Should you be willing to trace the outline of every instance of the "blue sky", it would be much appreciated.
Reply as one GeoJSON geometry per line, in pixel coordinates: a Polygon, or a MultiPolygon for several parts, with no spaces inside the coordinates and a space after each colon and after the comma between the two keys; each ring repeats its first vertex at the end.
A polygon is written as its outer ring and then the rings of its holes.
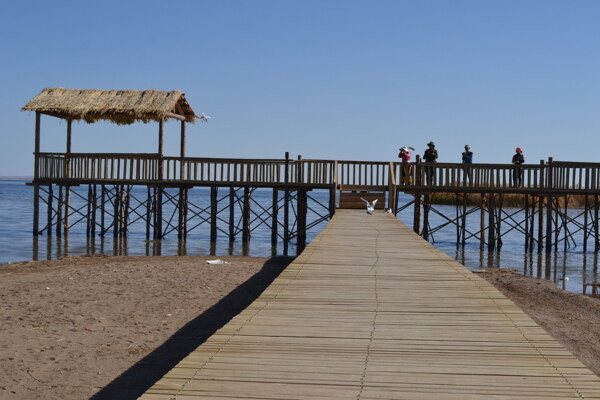
{"type": "MultiPolygon", "coordinates": [[[[282,158],[285,151],[308,158],[372,160],[396,160],[398,147],[409,144],[422,154],[431,139],[437,144],[441,162],[459,162],[463,146],[470,143],[477,163],[509,163],[515,146],[522,147],[529,163],[552,156],[556,160],[599,162],[600,97],[600,1],[376,1],[292,0],[136,1],[35,1],[5,3],[0,18],[1,81],[0,102],[0,176],[32,175],[35,114],[19,110],[45,87],[108,89],[177,89],[183,91],[196,112],[211,116],[211,121],[188,126],[188,156],[206,157],[282,158]]],[[[73,152],[155,152],[157,147],[157,124],[119,126],[108,123],[89,125],[83,122],[73,124],[73,152]]],[[[42,117],[42,151],[64,151],[66,122],[49,117],[42,117]]],[[[165,151],[169,155],[178,155],[178,123],[167,124],[165,151]]]]}

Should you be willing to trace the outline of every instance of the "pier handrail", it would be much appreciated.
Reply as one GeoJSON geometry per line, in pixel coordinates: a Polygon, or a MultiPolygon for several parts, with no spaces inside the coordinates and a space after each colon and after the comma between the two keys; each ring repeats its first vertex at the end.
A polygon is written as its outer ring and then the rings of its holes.
{"type": "Polygon", "coordinates": [[[284,180],[286,159],[263,159],[184,157],[161,157],[156,153],[63,153],[39,152],[37,177],[40,181],[83,183],[106,182],[184,184],[252,184],[257,186],[282,185],[301,185],[310,187],[367,186],[390,191],[395,186],[399,190],[448,190],[484,188],[499,189],[564,190],[584,192],[600,192],[600,163],[557,161],[550,160],[537,164],[524,164],[520,165],[479,163],[473,164],[447,163],[411,163],[412,184],[402,183],[402,162],[306,159],[289,159],[287,165],[289,171],[288,180],[284,180]],[[158,172],[160,163],[163,165],[163,177],[160,181],[158,172]]]}

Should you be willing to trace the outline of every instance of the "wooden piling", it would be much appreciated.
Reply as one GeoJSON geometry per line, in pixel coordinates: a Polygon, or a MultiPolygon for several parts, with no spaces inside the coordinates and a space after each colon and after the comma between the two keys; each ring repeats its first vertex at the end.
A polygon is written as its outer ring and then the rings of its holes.
{"type": "Polygon", "coordinates": [[[544,235],[543,229],[544,213],[544,197],[540,195],[539,197],[538,195],[538,253],[541,253],[543,249],[544,245],[543,239],[544,235]]]}
{"type": "Polygon", "coordinates": [[[63,196],[63,187],[62,185],[58,185],[59,193],[57,203],[57,217],[56,230],[56,234],[57,238],[62,236],[62,222],[63,224],[62,218],[63,196]]]}
{"type": "Polygon", "coordinates": [[[115,185],[114,189],[113,208],[113,237],[116,238],[119,236],[120,231],[119,227],[120,217],[121,208],[120,207],[120,194],[119,185],[115,185]]]}
{"type": "Polygon", "coordinates": [[[146,240],[149,241],[150,239],[151,219],[153,215],[152,199],[153,201],[153,192],[150,186],[147,186],[146,210],[145,221],[145,226],[146,240]]]}
{"type": "Polygon", "coordinates": [[[479,235],[480,245],[480,250],[483,250],[485,247],[485,194],[481,192],[480,197],[480,231],[479,235]]]}
{"type": "Polygon", "coordinates": [[[545,249],[546,253],[551,252],[553,245],[552,234],[552,230],[554,225],[552,220],[553,204],[554,199],[552,195],[548,195],[546,198],[546,232],[545,249]]]}
{"type": "Polygon", "coordinates": [[[299,190],[297,196],[297,228],[298,232],[297,237],[297,254],[299,255],[304,249],[306,245],[306,233],[307,211],[307,190],[299,190]]]}
{"type": "Polygon", "coordinates": [[[251,207],[250,203],[251,199],[250,195],[250,191],[248,187],[244,187],[243,203],[242,228],[242,241],[245,243],[249,241],[250,237],[250,215],[251,211],[250,207],[251,207]]]}
{"type": "Polygon", "coordinates": [[[211,206],[210,211],[210,242],[216,242],[217,238],[217,227],[218,205],[218,188],[215,186],[211,186],[210,191],[210,202],[211,206]]]}
{"type": "Polygon", "coordinates": [[[289,209],[290,193],[288,188],[289,178],[289,152],[286,152],[285,155],[284,178],[285,187],[284,196],[284,213],[283,230],[285,253],[287,253],[287,247],[289,243],[289,209]]]}
{"type": "Polygon", "coordinates": [[[428,193],[424,195],[423,202],[423,227],[421,235],[425,240],[429,240],[429,213],[431,205],[430,196],[429,192],[428,193]]]}
{"type": "Polygon", "coordinates": [[[272,246],[276,246],[278,241],[278,210],[279,206],[278,197],[278,191],[275,187],[273,190],[272,198],[271,233],[271,242],[272,246]]]}
{"type": "Polygon", "coordinates": [[[494,251],[496,247],[496,240],[495,233],[496,235],[495,206],[495,198],[494,194],[489,193],[488,196],[488,251],[494,251]]]}
{"type": "Polygon", "coordinates": [[[229,198],[229,241],[232,242],[235,240],[235,189],[234,187],[230,187],[229,198]]]}
{"type": "Polygon", "coordinates": [[[49,183],[48,187],[48,191],[47,212],[47,224],[46,228],[48,236],[52,236],[52,231],[53,231],[52,227],[53,215],[54,211],[53,206],[53,201],[54,197],[53,190],[53,185],[49,183]]]}

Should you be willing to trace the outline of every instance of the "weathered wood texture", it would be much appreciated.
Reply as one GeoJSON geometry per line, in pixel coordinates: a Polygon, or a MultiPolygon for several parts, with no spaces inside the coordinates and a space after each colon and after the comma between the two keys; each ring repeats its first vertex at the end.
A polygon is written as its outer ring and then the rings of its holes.
{"type": "MultiPolygon", "coordinates": [[[[163,157],[160,143],[158,154],[47,153],[36,152],[35,181],[73,184],[117,182],[125,184],[143,184],[147,183],[209,185],[240,185],[273,187],[280,185],[292,185],[310,188],[328,188],[334,186],[368,186],[374,188],[382,187],[391,192],[402,191],[441,191],[486,192],[490,189],[500,192],[523,192],[582,193],[595,194],[600,193],[600,163],[553,162],[521,165],[523,184],[517,187],[513,181],[514,166],[510,164],[472,164],[467,167],[463,164],[443,163],[428,164],[412,163],[410,185],[402,182],[401,163],[382,162],[291,159],[286,160],[268,159],[234,159],[175,157],[163,157]],[[425,181],[425,170],[434,175],[429,186],[425,181]]],[[[183,141],[183,129],[181,154],[185,153],[183,141]]]]}
{"type": "Polygon", "coordinates": [[[191,399],[440,399],[579,399],[600,398],[600,379],[583,366],[577,359],[492,286],[416,235],[392,216],[378,212],[371,216],[359,211],[339,210],[327,227],[257,300],[178,364],[142,396],[142,400],[191,399]]]}

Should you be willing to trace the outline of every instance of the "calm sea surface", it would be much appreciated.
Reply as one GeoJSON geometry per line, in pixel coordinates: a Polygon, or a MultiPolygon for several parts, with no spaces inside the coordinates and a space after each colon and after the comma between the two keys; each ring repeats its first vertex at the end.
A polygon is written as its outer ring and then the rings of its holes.
{"type": "MultiPolygon", "coordinates": [[[[239,239],[230,244],[226,234],[226,221],[221,221],[218,242],[211,244],[208,224],[204,224],[192,231],[184,245],[178,242],[175,231],[159,242],[145,240],[145,226],[141,220],[132,224],[126,241],[115,241],[110,234],[103,238],[86,238],[84,223],[75,224],[68,238],[42,235],[34,239],[32,233],[33,188],[25,185],[25,181],[0,180],[0,263],[37,259],[54,259],[69,255],[97,254],[118,255],[245,255],[266,257],[276,254],[282,254],[286,251],[281,244],[274,249],[271,245],[271,233],[269,225],[260,223],[261,218],[268,221],[266,214],[257,219],[253,225],[252,237],[249,244],[244,246],[239,239]]],[[[433,235],[434,245],[472,270],[487,268],[510,268],[524,274],[554,281],[558,286],[574,292],[582,293],[584,284],[598,281],[598,256],[592,252],[582,252],[582,236],[573,235],[577,244],[566,251],[543,254],[524,252],[524,236],[515,230],[503,236],[503,248],[496,252],[480,251],[478,242],[473,238],[464,249],[456,249],[456,227],[450,224],[433,235]]],[[[196,213],[209,206],[209,198],[207,189],[190,189],[189,199],[197,206],[196,213]]],[[[327,193],[311,192],[309,207],[318,212],[324,213],[327,202],[327,193]]],[[[263,211],[260,207],[261,200],[270,205],[272,192],[256,190],[252,197],[258,202],[251,208],[260,216],[263,211]]],[[[412,206],[399,214],[399,219],[408,225],[412,226],[412,206]]],[[[321,222],[308,231],[307,238],[308,243],[322,230],[326,223],[321,222]]],[[[449,217],[455,216],[455,208],[450,206],[433,206],[449,217]]],[[[478,231],[479,217],[472,217],[466,221],[473,232],[478,231]]],[[[430,214],[432,227],[442,224],[444,219],[436,214],[430,214]]],[[[72,205],[76,209],[83,204],[76,194],[72,199],[72,205]]],[[[309,212],[308,223],[318,218],[316,214],[309,212]]],[[[294,255],[296,250],[293,244],[288,247],[288,254],[294,255]]],[[[410,201],[409,197],[401,196],[400,204],[410,201]]],[[[72,215],[71,224],[77,223],[78,217],[72,215]]],[[[42,215],[41,224],[45,221],[42,215]]]]}

